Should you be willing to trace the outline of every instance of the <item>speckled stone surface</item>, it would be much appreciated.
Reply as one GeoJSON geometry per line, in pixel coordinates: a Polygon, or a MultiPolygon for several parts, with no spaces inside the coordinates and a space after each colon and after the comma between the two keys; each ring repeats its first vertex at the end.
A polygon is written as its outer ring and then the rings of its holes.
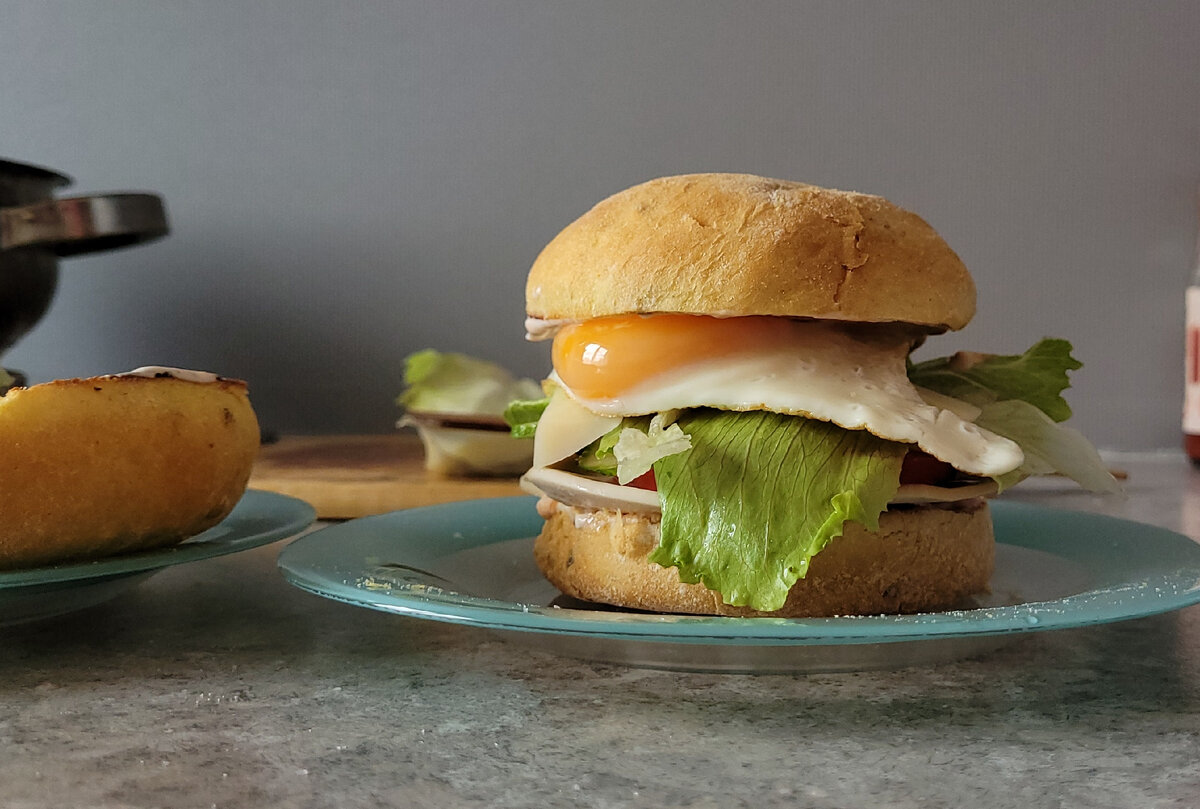
{"type": "MultiPolygon", "coordinates": [[[[619,807],[1188,807],[1200,805],[1200,608],[1103,627],[1035,634],[982,659],[895,671],[812,675],[732,675],[665,672],[561,659],[477,630],[396,617],[321,599],[288,586],[275,570],[277,545],[167,570],[104,605],[52,620],[0,629],[0,807],[40,807],[619,807]]],[[[1113,457],[1130,472],[1128,499],[1104,502],[1054,486],[1028,489],[1019,498],[1061,507],[1100,510],[1200,535],[1200,474],[1174,455],[1113,457]]]]}

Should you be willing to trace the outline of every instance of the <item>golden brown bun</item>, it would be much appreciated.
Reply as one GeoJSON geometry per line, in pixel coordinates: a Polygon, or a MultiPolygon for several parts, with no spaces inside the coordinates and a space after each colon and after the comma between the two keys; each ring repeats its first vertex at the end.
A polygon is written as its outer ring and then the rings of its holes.
{"type": "Polygon", "coordinates": [[[170,378],[107,376],[59,381],[10,391],[0,402],[0,568],[30,567],[69,560],[89,559],[177,543],[216,524],[228,514],[244,492],[259,443],[258,425],[243,383],[235,380],[200,383],[170,378]]]}
{"type": "Polygon", "coordinates": [[[608,197],[563,230],[541,252],[529,273],[526,290],[527,314],[536,318],[577,320],[624,313],[678,312],[719,316],[768,315],[916,324],[935,330],[963,328],[975,312],[975,286],[961,260],[925,221],[879,197],[742,174],[697,174],[656,179],[608,197]]]}
{"type": "Polygon", "coordinates": [[[808,617],[922,612],[958,607],[971,595],[987,592],[994,561],[994,542],[990,512],[983,500],[968,501],[954,508],[912,507],[882,513],[879,532],[872,533],[855,523],[846,523],[844,535],[831,541],[812,561],[807,575],[793,586],[783,608],[771,614],[725,605],[718,594],[699,584],[680,583],[677,570],[652,564],[645,557],[659,544],[658,522],[643,515],[581,510],[544,500],[538,506],[548,520],[534,547],[535,560],[548,580],[566,594],[587,601],[658,612],[743,616],[808,617]]]}

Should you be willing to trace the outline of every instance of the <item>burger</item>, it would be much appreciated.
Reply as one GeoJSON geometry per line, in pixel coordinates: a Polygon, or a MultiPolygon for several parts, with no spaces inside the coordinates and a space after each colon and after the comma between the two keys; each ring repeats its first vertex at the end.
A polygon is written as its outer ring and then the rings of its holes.
{"type": "Polygon", "coordinates": [[[994,537],[987,499],[1031,474],[1063,474],[1096,491],[1113,491],[1117,485],[1083,435],[1063,425],[1071,410],[1061,395],[1078,364],[1067,341],[1046,339],[1019,356],[964,353],[914,363],[910,355],[931,336],[966,326],[975,312],[976,287],[959,257],[923,219],[879,197],[742,174],[699,174],[656,179],[610,196],[568,226],[541,251],[527,276],[527,337],[552,341],[553,370],[543,384],[544,399],[513,402],[505,415],[515,435],[534,437],[534,463],[521,479],[546,522],[534,545],[535,561],[548,580],[569,597],[621,607],[669,613],[790,617],[921,612],[961,606],[987,589],[994,564],[994,537]]]}

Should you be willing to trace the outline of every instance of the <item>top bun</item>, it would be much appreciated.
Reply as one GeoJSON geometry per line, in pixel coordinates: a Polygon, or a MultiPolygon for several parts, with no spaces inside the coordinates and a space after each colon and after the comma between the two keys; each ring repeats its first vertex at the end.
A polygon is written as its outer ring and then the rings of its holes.
{"type": "Polygon", "coordinates": [[[924,220],[880,197],[743,174],[698,174],[659,178],[608,197],[563,230],[541,252],[530,271],[526,289],[527,314],[535,318],[580,320],[616,314],[670,312],[723,316],[764,315],[915,324],[936,331],[963,328],[975,312],[975,286],[962,261],[924,220]]]}

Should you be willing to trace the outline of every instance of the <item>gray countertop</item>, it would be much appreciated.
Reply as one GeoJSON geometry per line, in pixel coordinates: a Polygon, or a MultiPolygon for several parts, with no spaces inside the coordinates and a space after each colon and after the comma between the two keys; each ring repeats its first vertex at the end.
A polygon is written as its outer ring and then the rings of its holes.
{"type": "MultiPolygon", "coordinates": [[[[856,807],[1183,807],[1200,805],[1200,608],[1094,628],[1037,633],[979,659],[892,671],[770,675],[678,673],[576,661],[537,651],[481,630],[397,617],[326,600],[287,585],[275,569],[280,544],[166,570],[103,605],[58,618],[0,630],[0,805],[7,807],[514,807],[523,806],[856,807]]],[[[1200,536],[1200,476],[1178,455],[1111,457],[1130,473],[1127,499],[1106,501],[1054,487],[1013,491],[1015,497],[1057,507],[1105,511],[1200,536]]]]}

